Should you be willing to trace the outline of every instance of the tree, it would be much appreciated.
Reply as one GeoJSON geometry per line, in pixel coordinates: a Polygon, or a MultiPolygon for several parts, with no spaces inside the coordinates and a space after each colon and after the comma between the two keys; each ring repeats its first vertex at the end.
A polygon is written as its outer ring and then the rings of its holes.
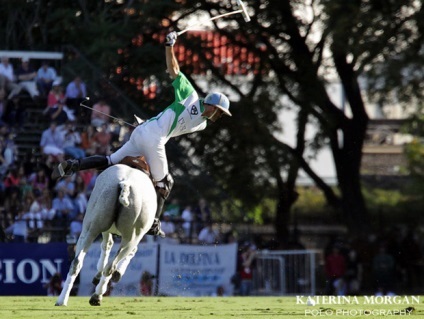
{"type": "Polygon", "coordinates": [[[413,178],[415,182],[414,186],[415,192],[423,198],[424,184],[424,145],[423,141],[424,135],[424,117],[422,111],[421,111],[411,117],[407,123],[405,127],[406,132],[411,134],[416,137],[407,145],[405,150],[408,162],[408,169],[410,174],[413,178]]]}
{"type": "MultiPolygon", "coordinates": [[[[287,224],[290,208],[296,198],[295,183],[299,169],[303,169],[323,191],[329,203],[341,211],[347,225],[352,232],[366,232],[369,225],[367,209],[361,190],[360,165],[368,118],[360,86],[361,76],[367,76],[377,62],[399,54],[406,46],[408,35],[415,34],[419,31],[415,25],[407,22],[413,17],[415,22],[420,8],[416,1],[394,2],[365,0],[348,2],[333,0],[307,2],[301,1],[246,1],[253,20],[247,25],[240,16],[232,16],[226,20],[226,25],[215,23],[218,32],[228,38],[230,42],[241,46],[258,56],[261,72],[253,73],[247,90],[242,90],[236,83],[229,80],[209,63],[207,50],[199,50],[202,60],[223,83],[240,97],[240,102],[233,106],[235,115],[231,125],[227,120],[228,129],[223,135],[213,130],[202,135],[202,143],[209,146],[197,148],[198,154],[207,158],[206,163],[221,174],[232,193],[244,194],[251,200],[256,200],[249,190],[253,184],[264,186],[264,180],[274,180],[275,189],[279,202],[277,209],[277,230],[280,240],[287,240],[287,224]],[[293,147],[278,141],[269,125],[268,117],[263,114],[271,111],[263,100],[263,95],[273,91],[268,100],[275,105],[274,112],[285,106],[275,96],[285,95],[296,105],[298,126],[297,142],[293,147]],[[309,166],[306,149],[309,144],[317,148],[327,145],[331,148],[337,173],[339,194],[335,193],[309,166]],[[344,110],[334,104],[326,90],[326,85],[331,81],[339,81],[342,85],[346,101],[344,110]],[[319,132],[313,140],[307,140],[302,132],[312,122],[319,127],[319,132]],[[255,127],[269,126],[269,130],[251,130],[250,135],[238,126],[255,127]],[[243,167],[256,167],[255,176],[244,172],[243,167]],[[238,138],[246,140],[250,137],[249,144],[238,145],[238,138]],[[223,145],[219,151],[206,153],[207,148],[219,149],[218,145],[223,145]],[[252,182],[233,182],[246,177],[252,182]],[[260,116],[248,116],[250,112],[260,116]],[[245,100],[254,101],[246,105],[245,100]],[[241,152],[233,155],[235,149],[241,152]]],[[[227,5],[216,2],[185,1],[185,8],[196,8],[214,15],[228,10],[227,5]]]]}

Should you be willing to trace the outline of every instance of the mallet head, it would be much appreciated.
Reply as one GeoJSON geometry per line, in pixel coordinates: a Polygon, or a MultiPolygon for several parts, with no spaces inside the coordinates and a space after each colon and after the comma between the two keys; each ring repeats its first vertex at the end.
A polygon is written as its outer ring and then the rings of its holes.
{"type": "Polygon", "coordinates": [[[240,0],[236,0],[238,5],[242,11],[241,10],[241,14],[242,14],[245,21],[245,22],[249,22],[251,20],[249,14],[248,16],[247,10],[242,1],[240,0]]]}

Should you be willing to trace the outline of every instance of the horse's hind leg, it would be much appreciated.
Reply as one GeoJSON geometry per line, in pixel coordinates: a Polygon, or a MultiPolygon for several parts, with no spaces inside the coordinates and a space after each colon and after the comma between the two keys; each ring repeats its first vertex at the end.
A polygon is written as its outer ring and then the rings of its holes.
{"type": "Polygon", "coordinates": [[[118,263],[129,255],[134,254],[137,250],[137,246],[143,237],[139,235],[140,236],[133,236],[131,240],[128,240],[122,237],[120,248],[116,255],[113,259],[109,261],[107,265],[103,271],[99,283],[95,289],[95,293],[91,296],[90,300],[90,304],[94,306],[99,306],[101,302],[103,294],[107,291],[108,284],[111,278],[113,273],[117,268],[118,263]]]}
{"type": "Polygon", "coordinates": [[[137,251],[137,245],[136,248],[131,251],[128,255],[118,262],[116,269],[113,273],[112,275],[112,279],[110,279],[114,282],[118,282],[122,277],[122,276],[125,272],[131,260],[135,255],[137,251]]]}
{"type": "Polygon", "coordinates": [[[77,243],[76,250],[76,255],[72,262],[65,282],[62,289],[61,293],[58,298],[55,305],[58,306],[66,306],[70,295],[70,293],[76,278],[81,270],[85,256],[89,248],[97,235],[95,236],[88,234],[90,232],[85,231],[80,237],[77,243]]]}
{"type": "Polygon", "coordinates": [[[112,234],[111,234],[107,232],[103,232],[102,235],[101,252],[100,257],[97,264],[97,273],[93,279],[92,282],[95,286],[99,283],[102,273],[102,272],[106,265],[108,261],[110,253],[114,243],[112,234]]]}

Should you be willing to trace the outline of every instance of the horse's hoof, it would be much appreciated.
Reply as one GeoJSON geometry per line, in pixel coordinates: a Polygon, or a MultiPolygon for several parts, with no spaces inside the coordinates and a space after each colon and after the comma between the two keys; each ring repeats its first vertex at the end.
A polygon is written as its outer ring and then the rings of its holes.
{"type": "Polygon", "coordinates": [[[65,304],[56,302],[55,305],[56,306],[68,306],[65,304]]]}
{"type": "Polygon", "coordinates": [[[100,306],[101,304],[101,300],[97,294],[93,294],[90,299],[89,302],[91,306],[100,306]]]}
{"type": "Polygon", "coordinates": [[[111,278],[111,281],[116,283],[117,282],[121,279],[122,276],[120,272],[118,271],[114,271],[111,278]]]}

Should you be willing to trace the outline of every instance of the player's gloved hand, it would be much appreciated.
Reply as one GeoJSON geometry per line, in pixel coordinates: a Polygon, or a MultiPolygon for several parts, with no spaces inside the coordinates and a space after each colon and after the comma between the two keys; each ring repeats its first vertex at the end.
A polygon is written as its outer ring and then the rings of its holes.
{"type": "Polygon", "coordinates": [[[165,45],[168,46],[174,46],[175,43],[178,36],[177,32],[173,31],[174,32],[170,32],[166,37],[166,40],[165,45]]]}

